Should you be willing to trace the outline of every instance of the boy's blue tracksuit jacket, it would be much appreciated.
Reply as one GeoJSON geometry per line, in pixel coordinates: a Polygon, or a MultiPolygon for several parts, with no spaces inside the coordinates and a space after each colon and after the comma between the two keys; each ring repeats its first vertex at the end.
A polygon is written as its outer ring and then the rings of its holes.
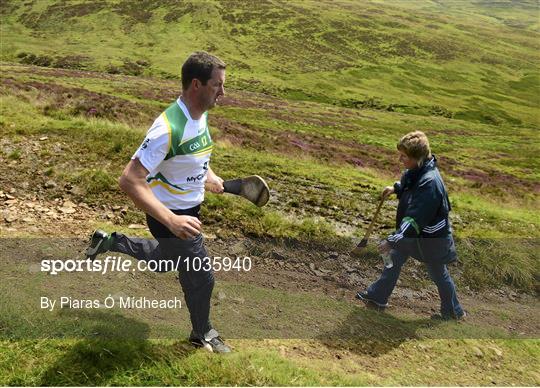
{"type": "Polygon", "coordinates": [[[387,238],[392,248],[407,256],[411,256],[424,262],[447,264],[456,260],[457,256],[449,220],[449,212],[451,208],[447,193],[442,178],[436,165],[436,159],[434,155],[430,160],[426,161],[422,167],[405,171],[400,180],[393,185],[399,201],[396,217],[396,231],[387,238]]]}

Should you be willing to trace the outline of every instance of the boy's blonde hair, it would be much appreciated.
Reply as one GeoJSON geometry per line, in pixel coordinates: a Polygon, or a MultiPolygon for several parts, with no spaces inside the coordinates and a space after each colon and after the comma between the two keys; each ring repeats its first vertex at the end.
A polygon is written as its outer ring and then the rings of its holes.
{"type": "Polygon", "coordinates": [[[402,151],[409,157],[416,160],[421,167],[424,161],[431,158],[431,152],[429,142],[427,136],[421,131],[415,131],[407,134],[401,138],[397,145],[397,149],[402,151]]]}

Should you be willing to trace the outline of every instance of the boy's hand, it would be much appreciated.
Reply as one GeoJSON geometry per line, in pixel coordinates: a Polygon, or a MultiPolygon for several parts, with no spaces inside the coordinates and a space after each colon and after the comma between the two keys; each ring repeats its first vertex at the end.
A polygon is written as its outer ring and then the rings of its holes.
{"type": "Polygon", "coordinates": [[[394,187],[392,186],[388,186],[386,187],[385,187],[382,193],[382,197],[385,198],[392,194],[394,194],[394,187]]]}
{"type": "Polygon", "coordinates": [[[384,255],[389,253],[391,249],[391,247],[387,240],[382,240],[379,244],[377,248],[378,248],[379,253],[384,255]]]}

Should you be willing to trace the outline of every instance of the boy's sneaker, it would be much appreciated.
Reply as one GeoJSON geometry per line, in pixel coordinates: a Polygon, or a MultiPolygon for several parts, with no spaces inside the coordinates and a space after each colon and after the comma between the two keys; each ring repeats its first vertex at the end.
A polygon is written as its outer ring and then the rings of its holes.
{"type": "Polygon", "coordinates": [[[389,304],[387,303],[381,303],[375,300],[369,296],[367,292],[359,292],[356,294],[356,298],[362,301],[369,307],[375,307],[381,310],[382,310],[389,306],[389,304]]]}
{"type": "Polygon", "coordinates": [[[189,340],[193,345],[197,347],[201,347],[211,352],[216,353],[230,353],[231,351],[230,347],[225,344],[223,340],[215,329],[212,329],[206,333],[203,338],[196,335],[192,332],[190,336],[189,340]]]}
{"type": "Polygon", "coordinates": [[[464,311],[459,315],[454,314],[450,315],[446,314],[442,315],[443,314],[433,314],[431,317],[432,320],[445,321],[449,321],[453,320],[458,321],[463,321],[467,317],[467,313],[464,311]]]}
{"type": "Polygon", "coordinates": [[[101,230],[97,230],[93,232],[93,233],[90,239],[89,246],[86,251],[87,258],[93,261],[98,254],[103,253],[109,250],[110,246],[110,241],[112,236],[109,235],[105,232],[101,230]]]}

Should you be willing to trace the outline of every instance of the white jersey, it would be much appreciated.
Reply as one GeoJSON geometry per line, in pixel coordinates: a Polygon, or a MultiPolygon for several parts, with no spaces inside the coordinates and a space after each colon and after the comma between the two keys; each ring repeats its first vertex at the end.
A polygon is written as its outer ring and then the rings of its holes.
{"type": "Polygon", "coordinates": [[[157,118],[149,130],[142,144],[131,159],[138,158],[142,165],[149,171],[147,182],[155,195],[168,209],[187,209],[199,205],[204,199],[204,188],[211,154],[213,146],[207,124],[207,112],[198,120],[192,119],[186,106],[179,98],[157,118]]]}

